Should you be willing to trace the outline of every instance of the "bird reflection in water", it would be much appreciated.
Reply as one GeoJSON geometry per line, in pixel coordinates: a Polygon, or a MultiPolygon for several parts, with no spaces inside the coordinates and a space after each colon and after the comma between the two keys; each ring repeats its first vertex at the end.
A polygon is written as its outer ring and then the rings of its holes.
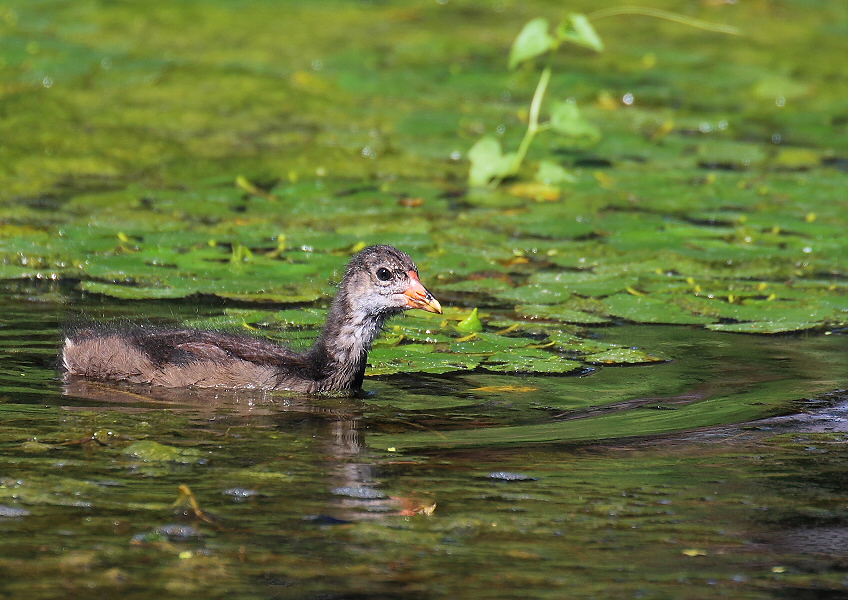
{"type": "Polygon", "coordinates": [[[431,514],[435,507],[433,503],[407,497],[396,497],[382,491],[378,463],[369,460],[367,445],[359,425],[363,418],[365,405],[356,397],[317,397],[304,394],[273,392],[258,390],[223,390],[176,388],[97,381],[79,377],[66,378],[63,390],[65,396],[94,401],[111,411],[142,412],[163,408],[190,414],[192,419],[225,431],[235,427],[273,428],[291,434],[301,434],[320,443],[312,449],[320,454],[327,478],[327,488],[331,495],[326,507],[326,514],[307,517],[314,520],[349,521],[378,518],[391,515],[431,514]]]}

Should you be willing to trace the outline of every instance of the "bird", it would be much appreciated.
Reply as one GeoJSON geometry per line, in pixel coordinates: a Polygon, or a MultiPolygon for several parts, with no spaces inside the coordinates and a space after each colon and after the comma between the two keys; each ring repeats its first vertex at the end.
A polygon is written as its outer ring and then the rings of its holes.
{"type": "Polygon", "coordinates": [[[374,245],[361,250],[350,259],[321,331],[313,345],[303,352],[257,337],[226,332],[170,327],[135,325],[120,327],[99,325],[82,327],[68,333],[62,347],[61,362],[65,380],[81,378],[176,388],[200,388],[286,390],[310,394],[331,393],[355,393],[361,390],[369,351],[388,319],[410,309],[419,309],[442,315],[442,306],[420,281],[416,265],[407,254],[390,245],[374,245]]]}

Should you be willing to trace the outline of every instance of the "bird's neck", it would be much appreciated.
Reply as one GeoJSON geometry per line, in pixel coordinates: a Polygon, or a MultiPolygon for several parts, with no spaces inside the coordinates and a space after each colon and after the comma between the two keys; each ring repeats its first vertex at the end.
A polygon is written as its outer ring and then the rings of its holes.
{"type": "Polygon", "coordinates": [[[334,387],[358,387],[373,342],[379,334],[388,315],[376,315],[357,309],[349,304],[346,297],[337,297],[328,314],[325,326],[309,353],[317,369],[316,378],[322,380],[327,384],[333,383],[334,387]]]}

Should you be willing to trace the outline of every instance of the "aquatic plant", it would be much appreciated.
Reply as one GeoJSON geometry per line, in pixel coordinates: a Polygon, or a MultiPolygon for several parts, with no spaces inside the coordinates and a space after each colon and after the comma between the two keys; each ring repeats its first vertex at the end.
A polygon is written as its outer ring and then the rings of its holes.
{"type": "MultiPolygon", "coordinates": [[[[492,136],[485,136],[475,143],[468,153],[470,163],[469,184],[476,187],[496,187],[505,179],[518,173],[537,134],[549,130],[574,139],[582,139],[592,143],[600,140],[601,133],[598,127],[584,118],[575,102],[571,100],[553,102],[545,122],[540,121],[544,99],[552,74],[552,60],[558,49],[566,43],[600,52],[604,51],[604,44],[591,22],[605,17],[629,14],[656,17],[715,32],[738,34],[738,30],[732,27],[713,24],[662,10],[631,7],[621,7],[598,11],[589,15],[571,13],[551,32],[548,19],[536,18],[526,23],[512,44],[507,66],[512,69],[544,55],[546,59],[529,107],[526,131],[517,151],[504,153],[498,140],[492,136]]],[[[558,165],[549,161],[541,161],[538,169],[537,180],[558,183],[569,179],[570,175],[558,165]]]]}

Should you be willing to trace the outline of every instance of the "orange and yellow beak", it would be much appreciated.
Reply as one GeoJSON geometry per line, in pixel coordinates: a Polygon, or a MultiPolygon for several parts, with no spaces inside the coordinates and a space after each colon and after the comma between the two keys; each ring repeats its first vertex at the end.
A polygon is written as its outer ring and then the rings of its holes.
{"type": "Polygon", "coordinates": [[[439,314],[443,312],[440,304],[426,288],[422,285],[418,276],[414,271],[410,270],[408,273],[410,284],[404,293],[407,298],[407,306],[410,308],[420,309],[439,314]]]}

